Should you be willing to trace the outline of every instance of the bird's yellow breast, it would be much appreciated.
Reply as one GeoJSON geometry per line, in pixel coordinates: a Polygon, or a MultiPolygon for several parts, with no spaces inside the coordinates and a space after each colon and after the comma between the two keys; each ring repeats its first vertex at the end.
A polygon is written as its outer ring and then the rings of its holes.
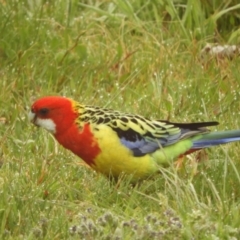
{"type": "Polygon", "coordinates": [[[133,178],[137,179],[146,177],[156,172],[158,168],[156,162],[152,159],[151,155],[147,155],[140,157],[134,157],[132,151],[122,144],[116,132],[112,130],[109,126],[102,124],[97,125],[97,130],[93,128],[92,130],[95,138],[96,139],[101,150],[101,152],[94,160],[95,164],[91,166],[96,170],[108,176],[118,177],[121,173],[125,173],[129,175],[133,174],[133,178]]]}

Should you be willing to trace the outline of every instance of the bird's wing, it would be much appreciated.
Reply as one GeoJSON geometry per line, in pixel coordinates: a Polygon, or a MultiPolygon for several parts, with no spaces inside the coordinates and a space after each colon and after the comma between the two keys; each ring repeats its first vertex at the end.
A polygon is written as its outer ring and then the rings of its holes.
{"type": "Polygon", "coordinates": [[[134,156],[142,156],[146,154],[151,153],[155,151],[160,148],[173,144],[182,139],[187,138],[194,135],[209,131],[204,127],[208,126],[217,125],[216,122],[184,124],[178,123],[172,123],[167,121],[155,120],[150,120],[137,115],[126,114],[116,111],[109,109],[104,109],[96,107],[88,106],[84,106],[84,109],[79,116],[79,120],[82,122],[88,122],[92,124],[105,124],[113,129],[117,134],[122,144],[128,148],[132,151],[134,156]]]}

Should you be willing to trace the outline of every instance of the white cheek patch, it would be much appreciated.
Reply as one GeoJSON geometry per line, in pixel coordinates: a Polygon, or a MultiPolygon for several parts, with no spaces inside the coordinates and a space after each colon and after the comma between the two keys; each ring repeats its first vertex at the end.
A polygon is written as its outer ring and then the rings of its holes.
{"type": "Polygon", "coordinates": [[[35,117],[35,113],[33,113],[30,111],[28,115],[29,122],[30,120],[32,122],[33,121],[35,117]]]}
{"type": "Polygon", "coordinates": [[[52,121],[54,120],[48,119],[43,119],[37,118],[35,122],[36,125],[44,128],[48,131],[54,134],[56,133],[56,124],[52,121]]]}

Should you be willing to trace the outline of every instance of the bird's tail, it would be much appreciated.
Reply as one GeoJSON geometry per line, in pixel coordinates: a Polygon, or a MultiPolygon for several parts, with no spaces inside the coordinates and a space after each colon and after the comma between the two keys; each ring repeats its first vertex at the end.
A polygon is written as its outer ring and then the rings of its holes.
{"type": "Polygon", "coordinates": [[[207,133],[202,135],[201,138],[195,139],[193,141],[193,145],[191,149],[191,150],[195,150],[209,147],[221,144],[224,144],[236,141],[240,141],[240,130],[233,130],[229,131],[223,131],[213,132],[207,133]]]}

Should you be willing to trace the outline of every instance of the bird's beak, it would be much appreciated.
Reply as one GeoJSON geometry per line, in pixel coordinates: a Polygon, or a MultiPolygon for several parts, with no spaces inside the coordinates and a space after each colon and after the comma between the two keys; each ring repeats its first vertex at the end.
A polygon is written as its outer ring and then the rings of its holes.
{"type": "Polygon", "coordinates": [[[35,121],[36,123],[36,118],[37,118],[36,114],[31,111],[30,111],[28,115],[29,121],[36,125],[36,124],[35,121]]]}

